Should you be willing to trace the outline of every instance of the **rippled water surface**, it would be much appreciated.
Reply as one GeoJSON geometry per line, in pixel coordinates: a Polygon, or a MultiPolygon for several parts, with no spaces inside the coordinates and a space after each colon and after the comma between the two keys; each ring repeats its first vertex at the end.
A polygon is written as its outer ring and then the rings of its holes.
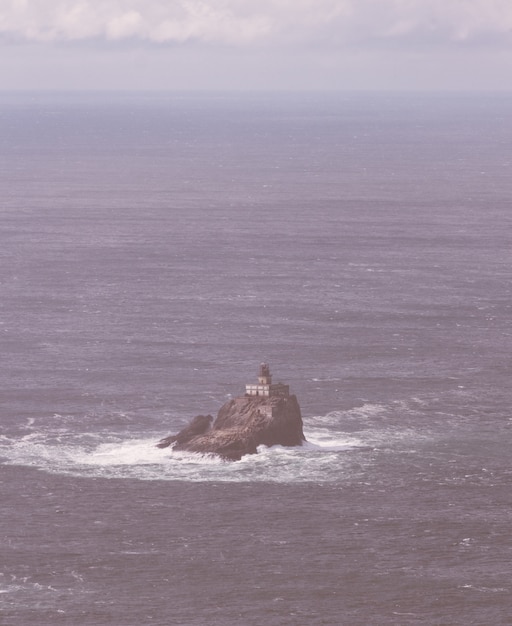
{"type": "Polygon", "coordinates": [[[511,297],[512,107],[508,96],[274,96],[170,95],[132,96],[5,94],[0,97],[0,338],[2,350],[0,424],[1,517],[0,622],[9,626],[34,624],[231,626],[237,624],[390,625],[509,624],[512,611],[511,558],[511,297]],[[183,427],[197,413],[213,413],[254,379],[261,360],[269,361],[275,378],[289,384],[301,403],[307,446],[265,448],[235,464],[154,447],[160,438],[183,427]]]}

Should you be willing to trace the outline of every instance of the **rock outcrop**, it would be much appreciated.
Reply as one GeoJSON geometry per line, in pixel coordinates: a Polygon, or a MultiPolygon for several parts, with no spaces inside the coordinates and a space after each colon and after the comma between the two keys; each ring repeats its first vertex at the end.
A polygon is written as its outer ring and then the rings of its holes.
{"type": "Polygon", "coordinates": [[[189,426],[182,430],[176,435],[171,435],[161,440],[157,445],[162,448],[172,445],[174,450],[194,452],[204,454],[215,454],[227,460],[238,460],[247,454],[255,454],[259,445],[301,446],[305,441],[301,412],[296,396],[282,393],[283,386],[276,385],[272,386],[269,374],[270,395],[264,396],[247,394],[230,400],[221,407],[211,429],[212,416],[199,416],[194,418],[189,426]],[[272,395],[273,390],[280,395],[272,395]]]}
{"type": "Polygon", "coordinates": [[[161,440],[156,447],[163,448],[167,447],[173,443],[180,445],[185,444],[196,436],[204,433],[210,429],[213,419],[211,415],[203,416],[205,415],[198,415],[192,420],[190,424],[175,435],[171,435],[161,440]]]}

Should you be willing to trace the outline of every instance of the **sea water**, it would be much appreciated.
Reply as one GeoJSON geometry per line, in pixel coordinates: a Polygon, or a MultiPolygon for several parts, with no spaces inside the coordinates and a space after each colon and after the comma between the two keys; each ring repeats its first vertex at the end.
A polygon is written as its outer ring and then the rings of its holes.
{"type": "Polygon", "coordinates": [[[315,94],[11,94],[0,96],[0,343],[2,349],[0,428],[1,497],[0,622],[7,625],[184,625],[482,625],[511,623],[510,543],[511,507],[512,163],[512,101],[507,95],[315,94]],[[154,447],[159,439],[182,428],[197,414],[212,413],[256,379],[260,361],[269,362],[275,379],[290,385],[302,408],[306,446],[264,448],[236,463],[154,447]]]}

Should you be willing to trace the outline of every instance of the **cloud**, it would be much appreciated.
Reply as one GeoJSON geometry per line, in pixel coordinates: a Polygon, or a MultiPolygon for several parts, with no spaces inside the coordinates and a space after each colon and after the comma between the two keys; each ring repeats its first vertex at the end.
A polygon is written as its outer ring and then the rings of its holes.
{"type": "Polygon", "coordinates": [[[242,44],[265,38],[272,28],[271,19],[257,10],[252,11],[240,10],[236,1],[224,0],[127,0],[3,0],[0,10],[0,33],[13,39],[43,42],[101,39],[112,41],[133,38],[156,43],[181,42],[190,40],[242,44]]]}
{"type": "Polygon", "coordinates": [[[241,45],[295,42],[319,45],[362,45],[412,41],[434,44],[445,43],[468,44],[474,42],[512,42],[512,0],[2,0],[0,6],[0,32],[4,39],[35,42],[52,42],[98,40],[110,41],[137,40],[157,44],[195,42],[241,45]]]}

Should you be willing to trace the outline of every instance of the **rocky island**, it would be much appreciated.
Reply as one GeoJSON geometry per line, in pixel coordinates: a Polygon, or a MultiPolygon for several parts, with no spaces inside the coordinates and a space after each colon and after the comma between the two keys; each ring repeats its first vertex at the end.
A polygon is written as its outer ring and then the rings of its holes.
{"type": "Polygon", "coordinates": [[[261,445],[301,446],[305,442],[301,412],[296,396],[290,394],[288,385],[281,383],[272,383],[269,365],[264,363],[260,365],[257,383],[246,384],[245,395],[231,399],[220,408],[214,422],[212,415],[197,415],[188,426],[175,435],[171,435],[158,442],[157,446],[163,448],[170,446],[175,450],[217,455],[226,460],[240,460],[244,455],[257,453],[257,447],[261,445]]]}

